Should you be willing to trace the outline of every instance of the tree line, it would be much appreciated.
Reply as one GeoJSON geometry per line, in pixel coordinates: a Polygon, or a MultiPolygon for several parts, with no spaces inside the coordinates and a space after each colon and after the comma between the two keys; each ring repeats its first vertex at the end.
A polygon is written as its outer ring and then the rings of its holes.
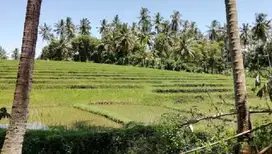
{"type": "MultiPolygon", "coordinates": [[[[7,51],[1,46],[0,47],[0,61],[1,59],[4,60],[9,58],[8,54],[7,56],[7,51]]],[[[18,60],[20,56],[20,52],[18,48],[16,48],[12,51],[11,58],[14,60],[18,60]]]]}
{"type": "MultiPolygon", "coordinates": [[[[97,55],[102,55],[101,57],[97,56],[96,59],[104,60],[104,52],[108,60],[114,60],[109,62],[125,64],[131,56],[143,52],[146,57],[139,57],[148,60],[154,58],[160,53],[164,53],[169,60],[185,62],[192,62],[197,56],[190,47],[195,47],[192,42],[197,42],[197,45],[204,46],[219,42],[218,38],[222,39],[219,34],[227,34],[225,33],[217,33],[218,25],[216,28],[216,33],[210,32],[207,39],[198,32],[197,27],[194,31],[190,25],[189,31],[183,23],[182,30],[181,27],[180,13],[176,12],[172,16],[172,21],[166,24],[162,31],[157,32],[154,39],[150,39],[153,37],[151,18],[147,9],[142,8],[139,24],[135,23],[130,27],[125,23],[120,23],[118,15],[114,19],[113,26],[104,21],[106,26],[101,29],[102,38],[101,38],[97,47],[97,55]],[[162,37],[161,42],[155,39],[160,36],[162,37]],[[156,44],[166,48],[156,48],[156,44]],[[138,38],[134,40],[130,38],[138,38]],[[183,54],[185,53],[193,53],[191,54],[183,54]],[[157,49],[160,49],[157,53],[157,49]]],[[[36,45],[42,0],[28,0],[27,4],[21,55],[19,65],[10,122],[2,149],[1,153],[5,154],[16,153],[21,154],[26,128],[29,100],[29,95],[32,83],[32,76],[35,54],[35,49],[36,45]]],[[[238,25],[236,0],[225,0],[225,6],[227,25],[227,31],[228,35],[223,35],[224,44],[221,51],[229,51],[232,63],[235,97],[235,105],[237,113],[237,134],[251,132],[251,125],[249,112],[247,102],[247,95],[244,70],[244,64],[245,54],[242,55],[239,34],[238,25]]],[[[89,42],[81,41],[77,44],[72,44],[76,39],[81,40],[86,39],[79,39],[79,36],[90,37],[90,35],[82,32],[89,32],[87,28],[82,19],[79,30],[79,35],[75,35],[75,26],[71,26],[71,18],[67,18],[66,21],[62,20],[55,26],[59,28],[54,30],[56,34],[50,32],[51,27],[47,26],[41,27],[44,31],[39,32],[50,41],[49,45],[45,47],[41,57],[44,56],[53,55],[50,50],[54,49],[56,55],[64,55],[65,58],[59,60],[67,60],[71,59],[80,61],[90,60],[87,58],[92,58],[95,54],[90,53],[89,42]],[[58,44],[55,48],[49,46],[53,44],[58,44]],[[82,60],[82,55],[87,57],[82,60]],[[75,51],[66,49],[76,49],[75,51]],[[64,46],[69,48],[63,48],[64,46]]],[[[251,44],[246,41],[248,39],[242,39],[245,51],[250,52],[253,45],[253,49],[261,47],[265,52],[264,56],[270,66],[270,57],[266,48],[269,46],[269,33],[265,30],[264,25],[270,25],[270,21],[266,21],[266,15],[258,14],[256,17],[262,26],[255,25],[252,29],[254,43],[251,44]],[[254,34],[258,32],[259,35],[254,34]]],[[[249,142],[251,137],[249,136],[239,136],[237,140],[238,146],[236,153],[252,153],[252,148],[249,142]]],[[[159,57],[162,62],[163,57],[159,57]]]]}
{"type": "MultiPolygon", "coordinates": [[[[153,17],[147,8],[141,8],[137,22],[130,24],[122,22],[118,15],[114,16],[113,21],[102,20],[99,29],[100,39],[93,37],[90,32],[92,28],[91,23],[87,18],[81,19],[79,25],[74,24],[71,17],[59,20],[53,27],[45,23],[40,26],[39,34],[48,44],[43,48],[42,53],[39,58],[46,60],[69,60],[85,62],[90,61],[98,63],[102,63],[124,65],[129,65],[178,71],[183,70],[191,72],[220,73],[229,73],[231,60],[226,24],[220,24],[218,20],[213,20],[209,26],[207,32],[201,32],[196,23],[192,21],[182,19],[182,14],[178,11],[174,11],[169,20],[167,20],[158,12],[153,17]]],[[[243,51],[244,66],[251,71],[257,70],[261,67],[266,67],[271,65],[272,48],[270,19],[263,12],[256,15],[255,22],[251,25],[245,22],[240,29],[240,38],[243,51]]]]}

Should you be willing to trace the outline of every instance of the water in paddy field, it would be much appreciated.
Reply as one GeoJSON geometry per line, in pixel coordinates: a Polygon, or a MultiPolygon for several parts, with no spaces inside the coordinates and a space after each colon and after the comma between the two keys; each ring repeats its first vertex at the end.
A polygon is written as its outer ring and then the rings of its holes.
{"type": "MultiPolygon", "coordinates": [[[[27,123],[27,124],[26,128],[30,130],[48,130],[49,128],[49,127],[41,123],[33,122],[35,123],[27,123]]],[[[7,129],[8,128],[8,124],[0,124],[0,128],[7,129]]]]}

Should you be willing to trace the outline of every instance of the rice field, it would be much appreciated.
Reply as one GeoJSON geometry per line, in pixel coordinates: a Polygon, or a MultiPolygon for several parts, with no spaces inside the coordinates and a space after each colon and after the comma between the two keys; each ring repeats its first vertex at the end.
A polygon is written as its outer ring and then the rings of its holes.
{"type": "MultiPolygon", "coordinates": [[[[32,90],[31,94],[30,107],[29,122],[39,122],[48,126],[60,126],[71,127],[77,123],[84,123],[91,126],[114,127],[121,127],[125,124],[131,122],[140,122],[146,124],[150,124],[155,123],[160,120],[161,115],[168,113],[181,113],[186,117],[191,118],[194,113],[198,115],[210,115],[217,112],[216,108],[219,108],[221,112],[228,112],[234,107],[233,94],[232,77],[228,76],[205,74],[201,74],[182,72],[167,71],[127,66],[122,66],[88,63],[66,62],[40,61],[36,61],[34,69],[32,90]],[[225,100],[224,104],[221,98],[225,100]]],[[[10,111],[15,86],[18,61],[0,61],[0,106],[6,106],[10,111]]],[[[265,100],[259,100],[250,90],[254,79],[247,78],[250,108],[258,107],[265,108],[265,100]]],[[[1,123],[7,123],[7,120],[1,120],[1,123]]]]}

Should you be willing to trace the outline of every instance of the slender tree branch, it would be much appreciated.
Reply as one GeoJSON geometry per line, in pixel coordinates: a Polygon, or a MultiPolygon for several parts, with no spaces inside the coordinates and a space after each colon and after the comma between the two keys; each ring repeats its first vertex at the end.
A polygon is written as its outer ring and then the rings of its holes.
{"type": "Polygon", "coordinates": [[[185,152],[181,152],[180,154],[186,154],[201,150],[206,148],[220,143],[223,142],[231,140],[244,135],[255,131],[269,126],[272,125],[272,123],[267,123],[269,124],[262,125],[259,127],[253,128],[255,129],[245,131],[234,136],[224,139],[220,141],[215,142],[204,146],[193,149],[185,152]]]}
{"type": "Polygon", "coordinates": [[[272,144],[269,145],[269,146],[265,148],[257,154],[266,154],[264,153],[268,152],[268,150],[272,150],[272,144]]]}
{"type": "MultiPolygon", "coordinates": [[[[229,116],[237,114],[237,112],[233,112],[231,113],[220,113],[210,116],[200,117],[202,118],[191,119],[186,122],[181,124],[179,127],[182,127],[186,125],[193,124],[197,123],[204,120],[217,119],[225,116],[229,116]]],[[[272,112],[272,110],[268,110],[270,109],[266,110],[253,110],[249,111],[250,114],[254,114],[267,113],[271,114],[272,112]]]]}
{"type": "Polygon", "coordinates": [[[249,111],[251,115],[252,114],[265,113],[271,114],[272,112],[272,110],[270,109],[266,109],[268,110],[251,110],[249,111]]]}

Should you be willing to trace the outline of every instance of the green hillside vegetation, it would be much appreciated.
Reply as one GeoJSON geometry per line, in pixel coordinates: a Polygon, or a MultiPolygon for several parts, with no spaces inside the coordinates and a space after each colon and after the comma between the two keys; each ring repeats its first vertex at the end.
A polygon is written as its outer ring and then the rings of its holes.
{"type": "MultiPolygon", "coordinates": [[[[29,122],[40,122],[49,126],[63,126],[69,128],[78,123],[84,123],[91,126],[119,127],[130,122],[137,122],[145,124],[152,124],[160,122],[161,116],[167,113],[180,113],[187,118],[192,118],[193,115],[212,115],[217,113],[214,105],[220,109],[220,112],[229,112],[234,107],[233,94],[232,77],[228,76],[167,71],[129,66],[119,66],[103,64],[68,62],[36,61],[33,79],[33,89],[31,93],[30,113],[29,122]],[[222,103],[221,95],[227,104],[222,103]]],[[[9,110],[12,103],[14,87],[15,87],[16,71],[18,65],[18,61],[0,61],[0,100],[1,106],[6,106],[9,110]]],[[[266,108],[265,101],[255,97],[254,93],[250,91],[254,79],[248,78],[247,81],[251,108],[266,108]]],[[[258,118],[261,116],[254,116],[257,122],[267,118],[258,118]]],[[[202,128],[208,123],[204,122],[196,125],[202,128]]],[[[7,123],[7,120],[2,120],[1,123],[7,123]]],[[[230,121],[229,124],[234,126],[234,123],[230,121]]],[[[231,120],[235,117],[227,117],[231,120]]]]}
{"type": "Polygon", "coordinates": [[[174,10],[172,14],[165,18],[158,12],[152,15],[148,8],[141,8],[136,22],[131,23],[123,22],[119,15],[115,15],[111,21],[104,19],[100,20],[101,25],[97,27],[98,35],[94,36],[91,32],[94,23],[86,18],[80,19],[78,24],[69,16],[52,23],[40,23],[41,5],[41,0],[28,0],[23,34],[21,53],[17,47],[11,52],[0,46],[0,135],[1,154],[18,153],[126,153],[130,154],[141,153],[226,153],[268,153],[272,151],[271,139],[272,125],[271,114],[272,90],[271,64],[272,57],[271,21],[265,13],[255,13],[255,20],[252,24],[244,23],[238,25],[236,0],[225,0],[226,24],[213,19],[205,30],[199,29],[196,22],[185,19],[179,11],[174,10]],[[40,53],[36,53],[36,47],[38,34],[45,43],[40,53]]]}

